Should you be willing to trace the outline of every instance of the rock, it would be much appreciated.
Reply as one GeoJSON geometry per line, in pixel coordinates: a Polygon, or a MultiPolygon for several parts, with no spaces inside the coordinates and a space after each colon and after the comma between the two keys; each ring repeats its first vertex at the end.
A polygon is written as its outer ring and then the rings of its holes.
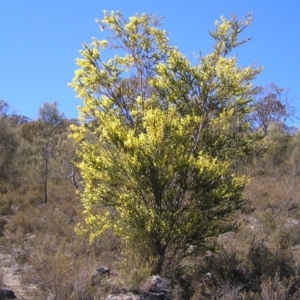
{"type": "Polygon", "coordinates": [[[217,241],[218,244],[224,246],[225,248],[227,244],[231,242],[230,241],[234,238],[235,234],[235,232],[230,231],[228,232],[227,232],[218,236],[217,241]]]}
{"type": "Polygon", "coordinates": [[[200,280],[201,282],[205,282],[211,279],[212,277],[211,273],[210,272],[206,272],[208,273],[204,274],[200,280]]]}
{"type": "Polygon", "coordinates": [[[244,220],[247,225],[247,227],[251,229],[252,230],[257,231],[263,228],[262,224],[259,222],[257,218],[253,217],[250,217],[244,220]]]}
{"type": "Polygon", "coordinates": [[[16,299],[17,298],[12,290],[4,289],[0,289],[0,300],[16,299]]]}
{"type": "Polygon", "coordinates": [[[143,286],[143,290],[148,292],[159,293],[168,293],[170,288],[170,282],[167,280],[163,278],[158,275],[154,275],[147,279],[143,286]]]}
{"type": "Polygon", "coordinates": [[[170,294],[171,289],[171,285],[169,281],[157,275],[154,275],[147,279],[142,288],[144,299],[151,300],[163,300],[168,299],[168,295],[170,294]]]}
{"type": "Polygon", "coordinates": [[[165,300],[172,299],[172,297],[170,297],[171,285],[169,281],[157,275],[156,275],[147,279],[144,283],[140,292],[140,295],[136,295],[131,293],[126,293],[115,295],[110,295],[104,300],[165,300]]]}
{"type": "Polygon", "coordinates": [[[131,293],[127,293],[127,294],[114,295],[110,295],[104,300],[143,300],[145,299],[140,296],[136,295],[135,295],[131,293]]]}
{"type": "Polygon", "coordinates": [[[142,285],[140,290],[139,295],[137,295],[130,293],[121,293],[117,295],[110,295],[104,300],[169,300],[174,299],[171,294],[172,290],[171,288],[171,284],[168,280],[157,275],[148,278],[142,285]]]}
{"type": "Polygon", "coordinates": [[[3,289],[0,289],[0,299],[15,299],[14,295],[16,294],[21,299],[31,300],[33,298],[25,296],[26,292],[25,290],[26,288],[21,285],[21,279],[20,268],[17,262],[13,256],[8,254],[4,254],[0,253],[0,274],[2,274],[2,285],[3,289]],[[12,294],[12,290],[13,292],[15,294],[12,294]]]}
{"type": "Polygon", "coordinates": [[[287,222],[285,223],[284,227],[290,229],[298,225],[299,225],[300,221],[300,220],[292,219],[293,218],[289,218],[285,221],[287,222]]]}
{"type": "Polygon", "coordinates": [[[106,266],[101,266],[101,267],[96,269],[97,273],[101,275],[106,275],[110,276],[110,271],[108,267],[106,266]]]}
{"type": "Polygon", "coordinates": [[[144,296],[143,294],[144,297],[141,299],[146,300],[165,300],[166,298],[165,294],[163,293],[158,293],[144,292],[144,296]]]}
{"type": "Polygon", "coordinates": [[[108,267],[106,266],[101,266],[101,267],[96,269],[96,272],[92,275],[91,280],[91,284],[92,286],[99,285],[102,279],[107,276],[110,277],[110,271],[108,267]]]}

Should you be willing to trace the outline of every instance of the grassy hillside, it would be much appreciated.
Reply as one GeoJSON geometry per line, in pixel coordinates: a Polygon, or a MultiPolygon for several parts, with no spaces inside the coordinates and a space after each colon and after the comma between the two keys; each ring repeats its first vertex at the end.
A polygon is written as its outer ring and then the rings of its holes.
{"type": "MultiPolygon", "coordinates": [[[[83,219],[81,203],[78,194],[82,186],[81,177],[73,163],[77,159],[74,146],[67,137],[69,133],[69,124],[77,121],[65,119],[54,104],[50,109],[52,119],[42,118],[32,121],[24,117],[3,113],[0,119],[1,134],[0,163],[0,207],[1,253],[13,254],[19,265],[23,286],[37,286],[31,292],[32,299],[48,299],[52,295],[53,299],[103,299],[106,294],[127,291],[138,292],[142,283],[150,274],[150,265],[144,258],[133,252],[125,253],[123,242],[109,231],[91,245],[87,237],[75,234],[74,226],[83,219]],[[91,280],[96,268],[104,265],[110,267],[110,277],[106,277],[93,285],[91,280]]],[[[207,252],[194,258],[188,258],[180,265],[173,265],[164,276],[171,279],[173,286],[172,298],[180,299],[300,299],[300,265],[300,134],[279,122],[269,126],[266,141],[272,142],[267,153],[253,162],[237,166],[237,170],[250,176],[251,180],[245,191],[245,204],[235,217],[236,230],[219,236],[215,242],[218,250],[214,253],[207,252]]]]}

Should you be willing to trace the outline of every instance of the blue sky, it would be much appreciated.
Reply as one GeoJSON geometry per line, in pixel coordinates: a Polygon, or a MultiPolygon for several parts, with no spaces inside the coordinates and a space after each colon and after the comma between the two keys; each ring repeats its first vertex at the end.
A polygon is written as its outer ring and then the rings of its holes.
{"type": "MultiPolygon", "coordinates": [[[[188,57],[192,59],[194,53],[200,53],[207,54],[213,50],[213,41],[207,32],[214,29],[214,22],[222,15],[228,18],[233,12],[239,19],[251,11],[255,22],[244,32],[243,37],[252,37],[251,41],[240,48],[238,52],[239,66],[246,66],[255,62],[265,68],[256,80],[256,84],[265,85],[273,82],[281,87],[290,87],[290,98],[300,97],[300,79],[299,75],[300,65],[300,27],[299,23],[300,7],[300,1],[296,0],[167,0],[153,0],[149,1],[141,0],[24,0],[0,0],[0,99],[7,101],[18,114],[24,115],[33,119],[37,117],[38,109],[43,103],[57,101],[60,109],[69,118],[77,117],[77,106],[82,102],[75,98],[75,92],[66,85],[72,80],[76,67],[75,60],[79,55],[79,51],[83,42],[89,43],[94,36],[103,40],[106,36],[99,31],[95,18],[102,18],[104,9],[108,11],[119,10],[127,17],[139,13],[155,13],[159,16],[165,16],[162,28],[170,32],[170,40],[172,45],[177,46],[188,57]]],[[[300,100],[295,99],[294,103],[300,111],[300,100]]]]}

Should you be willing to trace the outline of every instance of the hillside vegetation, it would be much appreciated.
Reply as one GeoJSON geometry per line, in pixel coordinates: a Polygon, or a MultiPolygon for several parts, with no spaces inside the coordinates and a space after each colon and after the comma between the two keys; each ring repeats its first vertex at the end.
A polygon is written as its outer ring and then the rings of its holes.
{"type": "MultiPolygon", "coordinates": [[[[6,101],[0,101],[0,248],[2,254],[11,254],[21,267],[15,271],[21,275],[28,299],[105,299],[108,295],[129,292],[140,294],[148,277],[157,273],[170,281],[171,287],[167,299],[300,299],[300,273],[300,132],[288,123],[296,115],[287,91],[273,84],[265,87],[255,87],[250,83],[261,70],[255,67],[239,68],[235,59],[228,56],[232,49],[244,43],[238,40],[238,34],[252,22],[248,17],[241,21],[222,19],[222,24],[216,24],[216,31],[211,34],[216,43],[213,53],[200,59],[199,65],[191,66],[187,59],[173,47],[169,46],[164,32],[156,29],[160,21],[151,16],[132,17],[127,24],[120,14],[106,14],[100,25],[114,31],[112,48],[125,49],[130,55],[118,56],[106,63],[100,60],[99,50],[107,47],[107,41],[94,41],[91,49],[86,44],[72,85],[83,100],[79,119],[68,119],[59,110],[56,102],[42,104],[36,121],[13,113],[6,101]],[[101,278],[95,277],[95,269],[110,270],[101,278]],[[131,69],[131,77],[119,75],[131,69]]],[[[0,285],[5,288],[5,274],[1,274],[0,285]]]]}
{"type": "MultiPolygon", "coordinates": [[[[32,299],[45,299],[50,294],[55,295],[55,299],[100,299],[106,294],[127,290],[138,291],[140,285],[151,273],[151,266],[133,250],[125,253],[123,241],[109,230],[90,245],[88,236],[75,234],[74,226],[83,219],[81,202],[76,192],[83,190],[80,174],[74,164],[77,160],[74,143],[67,137],[70,133],[69,126],[77,120],[69,120],[59,113],[56,103],[45,103],[40,109],[40,118],[35,120],[9,113],[8,103],[1,101],[1,151],[0,155],[1,171],[0,197],[1,205],[1,248],[3,253],[12,253],[20,264],[24,286],[33,284],[39,287],[39,295],[34,295],[32,299]],[[104,264],[111,269],[111,278],[103,280],[99,286],[91,285],[91,278],[96,268],[104,264]]],[[[300,207],[299,203],[300,187],[300,136],[299,132],[281,122],[282,115],[273,120],[278,112],[272,112],[264,105],[267,114],[272,116],[268,121],[266,143],[272,141],[267,152],[250,164],[246,162],[236,167],[242,172],[249,175],[251,179],[244,192],[245,204],[234,216],[236,230],[221,235],[215,240],[216,252],[206,252],[192,259],[186,259],[179,265],[170,266],[171,272],[165,275],[173,280],[178,293],[177,299],[222,299],[240,299],[241,295],[249,299],[298,299],[300,249],[300,207]],[[211,278],[204,281],[202,276],[211,273],[211,278]]],[[[285,90],[276,88],[276,95],[273,85],[262,90],[257,96],[258,103],[262,104],[271,99],[284,105],[285,90]]]]}

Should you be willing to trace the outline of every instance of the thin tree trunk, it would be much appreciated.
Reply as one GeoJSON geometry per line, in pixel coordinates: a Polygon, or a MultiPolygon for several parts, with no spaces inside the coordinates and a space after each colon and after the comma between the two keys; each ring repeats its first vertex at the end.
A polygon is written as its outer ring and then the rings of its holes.
{"type": "Polygon", "coordinates": [[[162,246],[159,241],[157,247],[157,257],[158,259],[155,266],[154,271],[156,273],[152,275],[160,275],[162,273],[163,267],[165,260],[166,248],[165,244],[164,246],[162,246]]]}
{"type": "Polygon", "coordinates": [[[155,274],[153,275],[160,275],[162,272],[164,260],[164,255],[160,255],[158,259],[158,261],[155,268],[155,274]]]}
{"type": "Polygon", "coordinates": [[[65,176],[65,186],[64,197],[64,201],[68,200],[67,199],[67,192],[68,178],[67,169],[66,167],[65,176]]]}
{"type": "Polygon", "coordinates": [[[44,186],[44,204],[46,205],[48,201],[47,188],[48,172],[48,153],[47,149],[48,147],[48,143],[46,143],[45,148],[45,169],[44,186]]]}
{"type": "Polygon", "coordinates": [[[44,204],[46,205],[48,200],[47,191],[47,181],[45,181],[44,184],[44,204]]]}

